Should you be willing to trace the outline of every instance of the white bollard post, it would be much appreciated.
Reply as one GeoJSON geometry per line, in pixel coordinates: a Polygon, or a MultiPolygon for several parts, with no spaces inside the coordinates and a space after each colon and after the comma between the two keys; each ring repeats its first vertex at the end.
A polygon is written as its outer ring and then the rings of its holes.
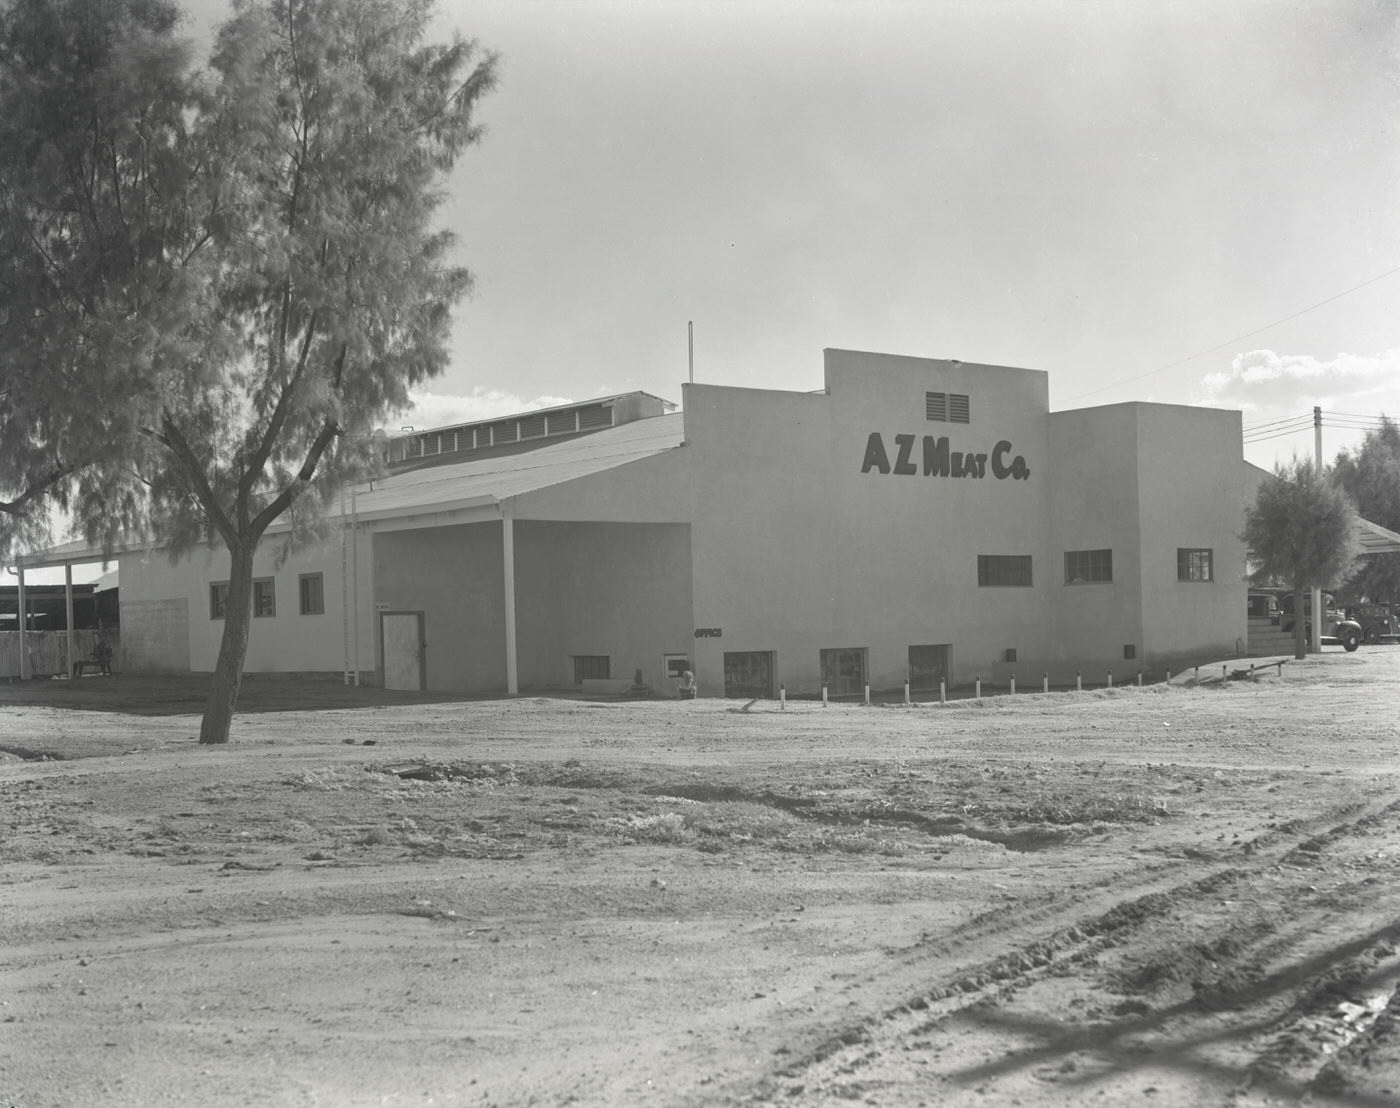
{"type": "Polygon", "coordinates": [[[1042,693],[1048,693],[1048,673],[1043,673],[1042,678],[1042,693]]]}
{"type": "Polygon", "coordinates": [[[780,710],[785,710],[786,700],[785,685],[780,684],[780,710]]]}
{"type": "Polygon", "coordinates": [[[866,706],[869,706],[871,702],[870,691],[870,687],[868,683],[864,685],[864,702],[866,706]]]}
{"type": "Polygon", "coordinates": [[[822,704],[824,708],[828,706],[828,687],[824,682],[821,687],[822,704]]]}
{"type": "Polygon", "coordinates": [[[1082,692],[1082,672],[1076,672],[1076,692],[1082,692]]]}
{"type": "Polygon", "coordinates": [[[1111,670],[1107,673],[1107,688],[1111,689],[1113,686],[1113,674],[1111,670]]]}
{"type": "Polygon", "coordinates": [[[947,699],[946,692],[946,679],[941,677],[939,691],[940,703],[945,704],[947,699]]]}
{"type": "Polygon", "coordinates": [[[1143,672],[1140,666],[1137,672],[1136,684],[1140,687],[1143,685],[1143,672]]]}
{"type": "Polygon", "coordinates": [[[981,679],[979,674],[975,680],[975,698],[981,700],[981,679]]]}
{"type": "Polygon", "coordinates": [[[910,683],[907,678],[904,684],[904,702],[907,707],[911,704],[910,687],[910,683]]]}
{"type": "Polygon", "coordinates": [[[1016,692],[1016,679],[1014,674],[1010,675],[1009,688],[1009,694],[1014,696],[1016,692]]]}
{"type": "Polygon", "coordinates": [[[1172,674],[1169,668],[1166,671],[1165,684],[1170,685],[1172,674]]]}

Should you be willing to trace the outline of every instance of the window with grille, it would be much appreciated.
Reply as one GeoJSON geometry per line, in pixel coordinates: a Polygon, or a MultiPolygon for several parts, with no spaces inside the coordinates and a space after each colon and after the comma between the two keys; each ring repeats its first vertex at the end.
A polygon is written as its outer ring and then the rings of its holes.
{"type": "Polygon", "coordinates": [[[930,421],[970,423],[970,397],[965,394],[953,394],[942,392],[926,392],[926,419],[930,421]]]}
{"type": "Polygon", "coordinates": [[[1032,560],[1030,555],[978,555],[978,585],[984,587],[1032,587],[1032,560]]]}
{"type": "Polygon", "coordinates": [[[299,576],[299,602],[300,614],[304,615],[313,614],[324,614],[324,598],[323,573],[303,574],[299,576]]]}
{"type": "Polygon", "coordinates": [[[226,612],[228,588],[228,581],[210,583],[210,619],[225,619],[226,612]]]}
{"type": "Polygon", "coordinates": [[[574,684],[580,684],[586,680],[606,680],[610,678],[610,656],[575,655],[573,659],[574,667],[574,684]]]}
{"type": "Polygon", "coordinates": [[[1067,584],[1101,583],[1111,583],[1113,578],[1111,549],[1068,551],[1065,554],[1065,579],[1067,584]]]}
{"type": "Polygon", "coordinates": [[[1178,580],[1186,582],[1213,582],[1213,549],[1177,548],[1177,564],[1178,580]]]}
{"type": "Polygon", "coordinates": [[[254,579],[253,586],[253,617],[275,617],[275,586],[272,578],[254,579]]]}

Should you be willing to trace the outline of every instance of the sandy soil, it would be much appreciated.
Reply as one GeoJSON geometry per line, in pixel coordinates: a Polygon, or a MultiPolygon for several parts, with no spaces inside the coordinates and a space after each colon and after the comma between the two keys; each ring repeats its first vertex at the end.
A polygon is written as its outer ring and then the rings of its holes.
{"type": "Polygon", "coordinates": [[[905,707],[799,703],[494,701],[241,716],[229,748],[199,748],[194,716],[147,717],[10,704],[0,713],[0,1106],[717,1105],[1121,1105],[1400,1105],[1400,646],[1314,657],[1244,678],[1158,686],[905,707]]]}

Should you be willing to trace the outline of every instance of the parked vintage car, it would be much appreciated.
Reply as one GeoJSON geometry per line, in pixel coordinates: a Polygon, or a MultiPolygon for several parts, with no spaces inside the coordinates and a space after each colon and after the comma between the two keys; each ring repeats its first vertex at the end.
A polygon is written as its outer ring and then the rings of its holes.
{"type": "Polygon", "coordinates": [[[1363,641],[1367,643],[1375,643],[1400,640],[1400,621],[1391,604],[1369,602],[1345,605],[1347,617],[1361,625],[1363,641]]]}
{"type": "MultiPolygon", "coordinates": [[[[1348,619],[1345,613],[1336,607],[1334,596],[1329,593],[1322,593],[1323,623],[1320,641],[1324,644],[1341,644],[1347,652],[1354,652],[1364,639],[1361,625],[1354,620],[1348,619]]],[[[1295,597],[1290,593],[1280,598],[1282,608],[1280,626],[1284,632],[1292,633],[1295,627],[1294,610],[1295,597]]],[[[1305,636],[1311,639],[1312,630],[1310,617],[1305,613],[1305,636]]],[[[1305,607],[1310,605],[1305,599],[1305,607]]]]}
{"type": "Polygon", "coordinates": [[[1247,603],[1248,619],[1268,619],[1271,624],[1276,625],[1280,623],[1281,610],[1277,596],[1273,593],[1260,591],[1252,591],[1248,593],[1247,603]]]}

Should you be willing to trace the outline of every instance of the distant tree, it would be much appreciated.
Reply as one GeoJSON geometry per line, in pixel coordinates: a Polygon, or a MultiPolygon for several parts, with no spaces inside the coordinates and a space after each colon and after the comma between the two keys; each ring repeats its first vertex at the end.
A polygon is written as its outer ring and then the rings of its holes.
{"type": "Polygon", "coordinates": [[[180,11],[167,0],[5,0],[0,3],[0,559],[48,539],[50,511],[88,502],[93,530],[110,534],[136,520],[132,464],[138,422],[158,386],[151,369],[167,336],[179,332],[203,279],[195,270],[203,240],[190,234],[186,120],[197,103],[187,44],[174,37],[180,11]]]}
{"type": "Polygon", "coordinates": [[[1282,583],[1295,596],[1295,658],[1306,655],[1304,628],[1305,595],[1313,588],[1324,588],[1345,581],[1356,559],[1356,511],[1346,493],[1329,477],[1317,475],[1312,463],[1295,456],[1290,463],[1276,467],[1273,478],[1261,481],[1254,504],[1246,509],[1243,539],[1257,568],[1252,577],[1255,584],[1282,583]]]}
{"type": "MultiPolygon", "coordinates": [[[[1338,456],[1332,472],[1353,500],[1361,517],[1400,533],[1400,426],[1383,415],[1379,427],[1368,432],[1355,455],[1344,450],[1338,456]]],[[[1357,569],[1345,586],[1348,595],[1393,603],[1400,602],[1400,554],[1373,554],[1361,558],[1357,569]]]]}

